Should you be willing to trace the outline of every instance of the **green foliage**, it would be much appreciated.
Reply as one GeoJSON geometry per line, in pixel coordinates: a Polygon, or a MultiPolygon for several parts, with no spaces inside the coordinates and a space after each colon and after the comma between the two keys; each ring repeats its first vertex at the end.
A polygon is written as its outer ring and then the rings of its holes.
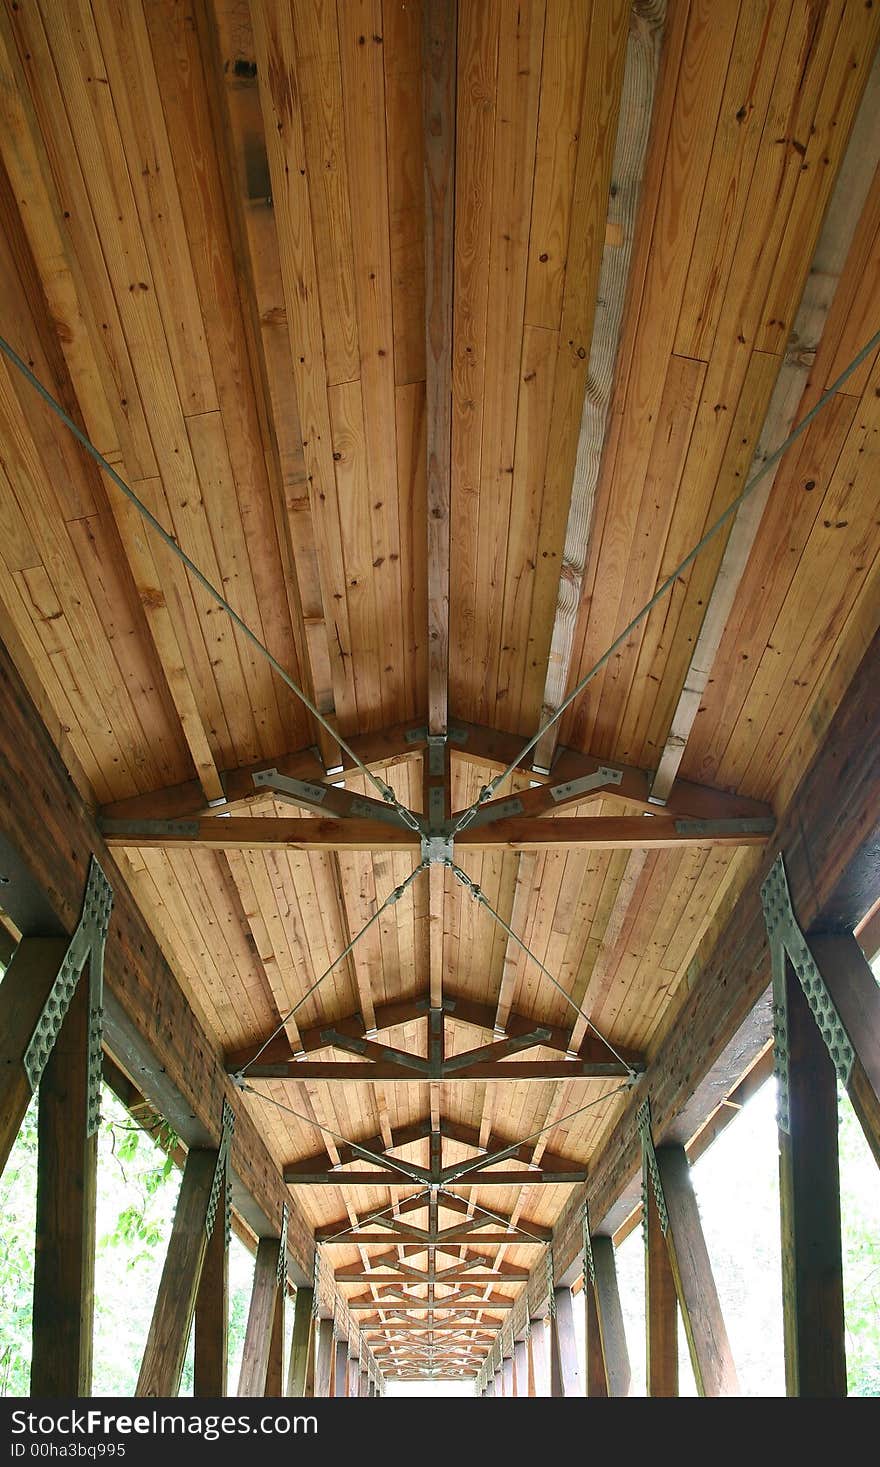
{"type": "Polygon", "coordinates": [[[37,1106],[34,1102],[28,1111],[0,1182],[0,1364],[0,1395],[20,1396],[29,1394],[32,1316],[33,1254],[36,1207],[37,1106]]]}

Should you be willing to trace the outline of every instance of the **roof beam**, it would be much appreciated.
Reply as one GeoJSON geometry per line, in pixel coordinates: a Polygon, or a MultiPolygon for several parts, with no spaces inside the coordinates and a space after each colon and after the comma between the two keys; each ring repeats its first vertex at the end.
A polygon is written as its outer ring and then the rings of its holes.
{"type": "Polygon", "coordinates": [[[424,75],[426,390],[427,454],[428,692],[430,733],[446,733],[448,707],[450,523],[452,440],[451,409],[452,373],[452,332],[456,93],[457,0],[426,0],[423,12],[424,75]]]}
{"type": "MultiPolygon", "coordinates": [[[[364,818],[316,818],[312,819],[232,816],[227,819],[207,818],[164,820],[102,818],[101,828],[108,847],[227,850],[362,851],[421,854],[421,836],[408,827],[364,818]]],[[[523,851],[599,850],[763,846],[774,830],[770,817],[740,817],[716,819],[678,818],[662,815],[575,817],[559,821],[513,816],[489,825],[470,825],[455,836],[455,847],[476,850],[505,849],[523,851]]]]}

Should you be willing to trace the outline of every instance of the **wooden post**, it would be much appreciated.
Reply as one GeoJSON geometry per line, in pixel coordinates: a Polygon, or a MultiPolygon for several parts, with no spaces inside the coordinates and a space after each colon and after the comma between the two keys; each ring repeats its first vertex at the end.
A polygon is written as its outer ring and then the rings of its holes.
{"type": "Polygon", "coordinates": [[[504,1397],[504,1390],[503,1375],[500,1368],[494,1372],[494,1381],[495,1389],[494,1393],[496,1397],[504,1397]]]}
{"type": "Polygon", "coordinates": [[[360,1371],[359,1380],[359,1397],[368,1398],[371,1394],[371,1384],[367,1371],[360,1371]]]}
{"type": "Polygon", "coordinates": [[[287,1395],[291,1397],[304,1397],[308,1395],[308,1384],[309,1366],[314,1350],[313,1308],[314,1292],[312,1288],[302,1287],[297,1289],[294,1304],[294,1320],[290,1356],[287,1395]]]}
{"type": "Polygon", "coordinates": [[[807,941],[853,1047],[854,1059],[847,1092],[876,1161],[880,1166],[880,990],[859,942],[851,934],[818,935],[810,934],[807,941]]]}
{"type": "Polygon", "coordinates": [[[526,1339],[515,1340],[514,1351],[514,1369],[515,1391],[517,1397],[527,1397],[529,1393],[529,1373],[528,1350],[526,1339]]]}
{"type": "Polygon", "coordinates": [[[514,1363],[512,1357],[507,1357],[503,1359],[502,1370],[503,1392],[505,1397],[513,1397],[516,1393],[514,1373],[514,1363]]]}
{"type": "Polygon", "coordinates": [[[264,1396],[269,1397],[282,1397],[284,1393],[284,1354],[285,1308],[286,1301],[284,1288],[278,1287],[270,1341],[264,1396]]]}
{"type": "Polygon", "coordinates": [[[238,1395],[244,1397],[256,1397],[266,1395],[275,1316],[280,1296],[277,1276],[280,1240],[276,1236],[259,1239],[239,1383],[238,1395]]]}
{"type": "Polygon", "coordinates": [[[82,975],[41,1078],[38,1123],[36,1246],[34,1275],[31,1395],[58,1398],[84,1396],[91,1394],[97,1154],[97,1133],[87,1137],[88,1081],[89,986],[86,974],[82,975]]]}
{"type": "Polygon", "coordinates": [[[601,1335],[595,1291],[587,1270],[584,1276],[585,1342],[586,1372],[586,1396],[591,1397],[606,1397],[609,1395],[602,1349],[601,1335]]]}
{"type": "Polygon", "coordinates": [[[494,1376],[487,1381],[483,1394],[487,1397],[495,1397],[495,1381],[494,1376]]]}
{"type": "MultiPolygon", "coordinates": [[[[161,1279],[154,1308],[136,1391],[136,1396],[172,1396],[177,1394],[207,1246],[206,1221],[217,1158],[216,1150],[194,1149],[188,1153],[161,1279]]],[[[224,1222],[218,1210],[214,1228],[223,1228],[224,1222]]]]}
{"type": "Polygon", "coordinates": [[[645,1303],[647,1359],[647,1393],[649,1397],[674,1397],[678,1395],[677,1301],[669,1254],[662,1231],[652,1186],[649,1181],[646,1191],[647,1230],[645,1303]]]}
{"type": "Polygon", "coordinates": [[[579,1396],[583,1394],[581,1385],[571,1289],[562,1285],[554,1290],[555,1304],[555,1314],[551,1317],[550,1332],[551,1358],[550,1362],[551,1396],[579,1396]]]}
{"type": "Polygon", "coordinates": [[[548,1397],[550,1393],[550,1370],[548,1328],[548,1322],[542,1317],[536,1317],[531,1320],[531,1331],[529,1341],[529,1347],[534,1393],[535,1397],[548,1397]]]}
{"type": "Polygon", "coordinates": [[[612,1397],[627,1397],[630,1391],[631,1371],[618,1287],[613,1243],[610,1237],[593,1235],[592,1243],[595,1277],[594,1288],[608,1395],[612,1397]]]}
{"type": "Polygon", "coordinates": [[[657,1147],[656,1155],[669,1221],[666,1239],[677,1296],[682,1315],[698,1391],[701,1396],[729,1396],[738,1394],[738,1380],[704,1237],[690,1174],[690,1167],[684,1148],[678,1145],[657,1147]]]}
{"type": "Polygon", "coordinates": [[[329,1397],[332,1393],[333,1347],[333,1320],[329,1318],[320,1318],[316,1321],[315,1380],[315,1396],[321,1398],[329,1397]]]}
{"type": "Polygon", "coordinates": [[[357,1356],[349,1356],[348,1360],[346,1393],[349,1398],[357,1398],[359,1395],[360,1380],[359,1361],[357,1356]]]}
{"type": "MultiPolygon", "coordinates": [[[[24,1057],[68,946],[68,938],[23,938],[16,948],[0,986],[0,1175],[4,1169],[32,1098],[31,1085],[24,1068],[24,1057]]],[[[85,973],[80,984],[88,984],[85,973]]]]}
{"type": "Polygon", "coordinates": [[[790,962],[786,961],[789,1067],[789,1133],[779,1130],[781,1228],[782,1236],[783,1307],[787,1395],[809,1397],[845,1397],[846,1381],[838,1156],[837,1082],[834,1067],[790,962]]]}
{"type": "Polygon", "coordinates": [[[336,1340],[335,1347],[333,1386],[333,1396],[339,1398],[344,1397],[347,1393],[347,1378],[348,1344],[344,1338],[336,1340]]]}
{"type": "Polygon", "coordinates": [[[228,1251],[226,1229],[226,1179],[221,1184],[213,1232],[207,1244],[195,1306],[194,1366],[193,1387],[194,1397],[220,1398],[228,1394],[228,1251]]]}

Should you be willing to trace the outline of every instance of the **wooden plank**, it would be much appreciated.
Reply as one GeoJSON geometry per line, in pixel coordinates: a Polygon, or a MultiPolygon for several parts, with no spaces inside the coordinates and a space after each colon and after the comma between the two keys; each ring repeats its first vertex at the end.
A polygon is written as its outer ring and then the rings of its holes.
{"type": "Polygon", "coordinates": [[[49,1398],[90,1396],[92,1381],[97,1163],[98,1134],[87,1135],[89,1022],[89,985],[85,977],[77,987],[42,1077],[39,1097],[36,1218],[31,1371],[31,1393],[49,1398]]]}
{"type": "Polygon", "coordinates": [[[0,1173],[4,1169],[32,1098],[31,1084],[24,1068],[24,1057],[68,946],[67,939],[30,937],[18,942],[0,985],[0,1097],[0,1173]]]}
{"type": "Polygon", "coordinates": [[[786,960],[786,983],[789,1065],[789,1132],[779,1130],[779,1158],[786,1391],[792,1397],[840,1398],[847,1394],[846,1376],[838,1140],[837,1081],[833,1064],[791,964],[786,960]]]}
{"type": "Polygon", "coordinates": [[[226,1224],[227,1184],[225,1178],[221,1183],[214,1228],[206,1249],[195,1305],[193,1393],[195,1397],[221,1398],[227,1395],[228,1357],[229,1265],[226,1224]]]}
{"type": "Polygon", "coordinates": [[[238,1390],[239,1396],[262,1396],[266,1394],[275,1319],[280,1298],[277,1276],[279,1251],[279,1238],[261,1238],[258,1246],[238,1390]]]}
{"type": "Polygon", "coordinates": [[[701,1396],[730,1396],[739,1394],[738,1378],[722,1313],[690,1175],[690,1165],[683,1146],[663,1146],[656,1149],[657,1160],[669,1221],[666,1242],[698,1391],[701,1396]]]}
{"type": "MultiPolygon", "coordinates": [[[[178,1392],[207,1246],[206,1221],[217,1156],[217,1151],[195,1148],[188,1153],[170,1237],[135,1394],[139,1396],[175,1396],[178,1392]]],[[[223,1230],[224,1220],[218,1216],[215,1226],[223,1230]]]]}
{"type": "Polygon", "coordinates": [[[648,1186],[648,1219],[645,1258],[645,1310],[647,1391],[648,1397],[674,1397],[678,1395],[678,1349],[677,1336],[678,1320],[675,1282],[650,1180],[648,1186]]]}
{"type": "Polygon", "coordinates": [[[581,1396],[583,1392],[581,1383],[571,1289],[566,1286],[555,1288],[555,1310],[550,1317],[550,1395],[556,1397],[581,1396]]]}
{"type": "Polygon", "coordinates": [[[452,330],[456,104],[455,100],[457,11],[456,0],[425,0],[423,15],[425,72],[424,99],[425,165],[425,260],[427,471],[428,597],[428,719],[431,734],[445,734],[448,720],[449,607],[449,524],[451,481],[452,330]]]}
{"type": "Polygon", "coordinates": [[[513,1358],[509,1356],[503,1359],[501,1372],[502,1376],[502,1395],[510,1399],[516,1395],[516,1385],[514,1373],[514,1365],[513,1358]]]}
{"type": "Polygon", "coordinates": [[[608,1395],[612,1397],[626,1397],[630,1393],[631,1373],[626,1335],[623,1321],[612,1240],[608,1237],[593,1235],[592,1242],[595,1276],[594,1289],[600,1334],[602,1354],[608,1395]]]}
{"type": "MultiPolygon", "coordinates": [[[[87,870],[92,854],[98,859],[114,891],[114,907],[105,952],[105,1023],[108,1045],[158,1111],[191,1147],[218,1141],[223,1098],[228,1098],[237,1115],[232,1148],[233,1193],[236,1208],[258,1233],[270,1228],[288,1195],[260,1132],[226,1077],[218,1050],[203,1030],[98,831],[90,811],[74,787],[4,648],[0,648],[0,717],[4,757],[0,763],[0,833],[21,863],[16,885],[4,889],[4,903],[22,931],[47,931],[46,917],[36,917],[24,907],[16,919],[16,903],[26,901],[28,893],[40,892],[52,929],[71,933],[79,919],[87,870]]],[[[310,1231],[294,1207],[288,1234],[291,1262],[305,1282],[312,1275],[310,1231]]]]}

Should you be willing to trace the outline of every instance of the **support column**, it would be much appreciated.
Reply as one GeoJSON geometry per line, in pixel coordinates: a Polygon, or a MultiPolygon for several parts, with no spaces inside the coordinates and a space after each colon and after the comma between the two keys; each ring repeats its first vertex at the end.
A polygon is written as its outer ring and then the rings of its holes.
{"type": "Polygon", "coordinates": [[[508,1357],[503,1359],[502,1368],[503,1394],[507,1399],[516,1395],[514,1372],[514,1363],[512,1357],[508,1357]]]}
{"type": "Polygon", "coordinates": [[[698,1391],[701,1396],[730,1396],[739,1394],[738,1379],[718,1297],[691,1179],[689,1163],[683,1146],[660,1146],[655,1152],[668,1218],[666,1241],[678,1300],[681,1311],[698,1391]]]}
{"type": "Polygon", "coordinates": [[[31,1395],[53,1397],[89,1396],[91,1390],[93,1332],[97,1132],[88,1135],[89,986],[84,977],[78,984],[41,1078],[38,1121],[37,1195],[31,1395]]]}
{"type": "Polygon", "coordinates": [[[308,1385],[309,1368],[314,1352],[313,1308],[314,1292],[312,1288],[302,1287],[297,1289],[294,1304],[294,1318],[289,1367],[287,1393],[288,1397],[305,1397],[309,1394],[308,1385]]]}
{"type": "Polygon", "coordinates": [[[484,1389],[483,1394],[486,1397],[495,1397],[495,1383],[494,1376],[488,1380],[484,1389]]]}
{"type": "Polygon", "coordinates": [[[362,1370],[359,1376],[359,1397],[368,1398],[371,1393],[371,1383],[367,1372],[362,1370]]]}
{"type": "Polygon", "coordinates": [[[194,1362],[193,1397],[219,1398],[227,1396],[228,1334],[228,1249],[226,1223],[227,1181],[225,1176],[221,1182],[214,1226],[211,1237],[207,1244],[195,1306],[194,1362]]]}
{"type": "Polygon", "coordinates": [[[548,1397],[550,1393],[550,1374],[548,1328],[548,1322],[542,1317],[536,1317],[531,1320],[531,1331],[529,1339],[529,1349],[531,1372],[533,1383],[533,1392],[536,1397],[548,1397]]]}
{"type": "MultiPolygon", "coordinates": [[[[194,1149],[188,1153],[164,1265],[135,1394],[139,1396],[173,1396],[177,1394],[195,1308],[195,1303],[208,1242],[206,1226],[218,1153],[214,1150],[194,1149]]],[[[215,1227],[223,1227],[223,1219],[215,1219],[215,1227]]]]}
{"type": "MultiPolygon", "coordinates": [[[[278,1271],[280,1239],[269,1237],[259,1239],[238,1391],[239,1397],[263,1397],[267,1391],[275,1318],[280,1298],[278,1271]]],[[[273,1361],[273,1385],[278,1364],[273,1361]]]]}
{"type": "Polygon", "coordinates": [[[32,1089],[24,1065],[24,1058],[69,944],[67,938],[44,938],[32,937],[23,939],[16,947],[0,986],[0,1175],[4,1169],[32,1098],[32,1089]]]}
{"type": "Polygon", "coordinates": [[[349,1356],[348,1360],[346,1392],[347,1396],[351,1398],[358,1398],[360,1390],[360,1378],[359,1361],[357,1356],[349,1356]]]}
{"type": "Polygon", "coordinates": [[[625,1397],[629,1395],[631,1382],[631,1370],[619,1294],[613,1243],[610,1237],[593,1234],[592,1243],[595,1276],[594,1289],[608,1396],[625,1397]]]}
{"type": "Polygon", "coordinates": [[[566,1285],[554,1289],[555,1311],[550,1320],[550,1394],[555,1397],[582,1396],[583,1392],[581,1384],[571,1291],[566,1285]]]}
{"type": "Polygon", "coordinates": [[[835,1397],[846,1396],[846,1381],[838,1156],[837,1082],[833,1063],[790,963],[785,961],[789,1063],[789,1131],[779,1130],[784,1332],[788,1396],[835,1397]]]}
{"type": "Polygon", "coordinates": [[[320,1318],[316,1320],[315,1337],[316,1341],[315,1360],[315,1397],[326,1398],[332,1395],[332,1379],[334,1351],[333,1322],[332,1318],[320,1318]]]}
{"type": "Polygon", "coordinates": [[[586,1396],[591,1397],[607,1397],[608,1389],[602,1349],[601,1336],[595,1292],[588,1272],[585,1272],[583,1289],[585,1317],[586,1396]]]}
{"type": "Polygon", "coordinates": [[[284,1288],[278,1287],[270,1340],[264,1395],[268,1397],[279,1398],[284,1396],[284,1348],[286,1292],[284,1288]]]}
{"type": "Polygon", "coordinates": [[[530,1393],[529,1388],[529,1373],[528,1348],[526,1340],[515,1340],[514,1349],[514,1371],[515,1393],[518,1397],[528,1397],[530,1393]]]}
{"type": "Polygon", "coordinates": [[[674,1397],[678,1395],[677,1303],[674,1280],[665,1238],[663,1234],[653,1189],[649,1181],[645,1189],[646,1257],[646,1279],[645,1302],[647,1359],[647,1393],[649,1397],[674,1397]]]}
{"type": "Polygon", "coordinates": [[[333,1386],[333,1396],[339,1399],[347,1395],[348,1342],[345,1338],[335,1340],[333,1386]]]}
{"type": "Polygon", "coordinates": [[[494,1393],[496,1397],[504,1397],[503,1376],[500,1367],[494,1374],[494,1393]]]}

